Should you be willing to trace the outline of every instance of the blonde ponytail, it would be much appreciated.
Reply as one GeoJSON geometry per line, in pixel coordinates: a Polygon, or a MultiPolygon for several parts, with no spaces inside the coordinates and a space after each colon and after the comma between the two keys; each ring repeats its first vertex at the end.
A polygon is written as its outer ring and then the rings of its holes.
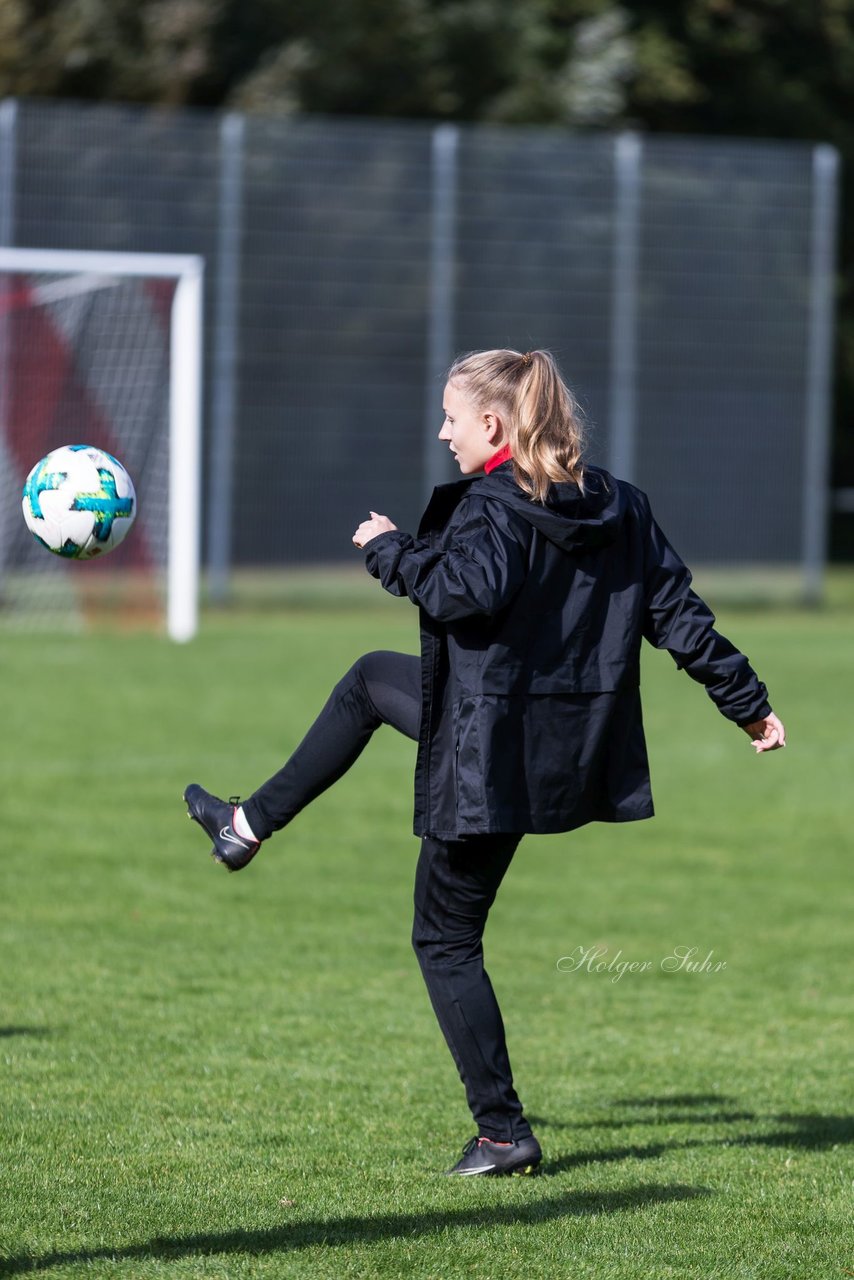
{"type": "Polygon", "coordinates": [[[517,483],[537,501],[544,503],[550,484],[572,481],[583,491],[583,430],[580,410],[571,392],[561,377],[551,352],[540,350],[522,353],[507,348],[473,353],[457,358],[446,377],[469,398],[480,412],[493,407],[503,412],[517,483]]]}

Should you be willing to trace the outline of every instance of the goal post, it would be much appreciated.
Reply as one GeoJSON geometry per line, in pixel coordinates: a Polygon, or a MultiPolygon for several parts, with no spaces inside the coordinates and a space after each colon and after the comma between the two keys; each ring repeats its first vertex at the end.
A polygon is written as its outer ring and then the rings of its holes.
{"type": "MultiPolygon", "coordinates": [[[[152,497],[165,487],[165,519],[152,517],[147,526],[146,547],[152,572],[164,579],[166,632],[174,641],[185,642],[197,633],[199,599],[203,261],[200,256],[14,248],[0,248],[0,457],[4,478],[3,506],[11,508],[14,485],[20,502],[20,486],[30,466],[57,444],[86,443],[109,448],[127,465],[139,492],[141,521],[145,524],[146,468],[152,497]],[[52,375],[60,390],[51,389],[49,411],[32,408],[52,375]],[[84,430],[97,434],[99,423],[108,440],[76,438],[84,430]],[[26,325],[25,313],[38,318],[26,325]],[[124,283],[131,290],[120,300],[124,283]]],[[[28,549],[15,556],[11,571],[23,579],[42,574],[50,557],[40,548],[35,558],[28,549]]],[[[35,594],[23,587],[12,594],[25,608],[35,594]]],[[[114,554],[116,571],[125,572],[121,548],[114,554]]],[[[10,566],[0,564],[0,589],[10,566]]],[[[59,591],[69,598],[67,583],[59,591]]]]}

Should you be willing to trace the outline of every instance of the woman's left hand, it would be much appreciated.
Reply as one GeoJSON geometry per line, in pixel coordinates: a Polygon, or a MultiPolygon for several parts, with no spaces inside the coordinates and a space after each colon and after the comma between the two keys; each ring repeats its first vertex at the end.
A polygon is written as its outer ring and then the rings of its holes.
{"type": "Polygon", "coordinates": [[[782,748],[786,746],[785,728],[777,716],[772,711],[768,716],[743,727],[745,732],[750,736],[753,745],[757,754],[770,750],[782,748]]]}
{"type": "Polygon", "coordinates": [[[393,531],[397,528],[386,516],[371,511],[369,520],[361,523],[354,534],[352,540],[356,547],[362,548],[371,540],[384,532],[393,531]]]}

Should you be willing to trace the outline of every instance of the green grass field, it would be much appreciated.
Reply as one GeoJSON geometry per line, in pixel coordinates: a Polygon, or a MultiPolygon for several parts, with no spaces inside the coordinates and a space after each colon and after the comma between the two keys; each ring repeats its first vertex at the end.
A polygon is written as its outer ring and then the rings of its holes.
{"type": "Polygon", "coordinates": [[[409,605],[210,616],[198,641],[182,649],[147,634],[0,638],[4,687],[2,893],[0,1274],[99,1277],[593,1277],[597,1280],[832,1277],[854,1274],[851,923],[851,661],[854,614],[849,597],[823,612],[722,611],[718,626],[750,655],[788,727],[790,746],[761,758],[666,655],[644,650],[645,711],[658,816],[651,821],[525,840],[501,890],[486,935],[487,964],[503,1006],[517,1086],[545,1150],[543,1173],[536,1178],[459,1180],[440,1176],[473,1131],[461,1086],[431,1010],[409,942],[411,886],[418,845],[411,833],[413,745],[383,729],[348,776],[270,844],[247,871],[231,877],[208,858],[202,832],[186,820],[180,794],[188,781],[244,795],[279,766],[340,674],[366,649],[417,649],[416,615],[409,605]],[[642,972],[567,972],[566,957],[599,945],[606,961],[649,962],[642,972]],[[661,970],[676,947],[691,947],[717,971],[661,970]]]}

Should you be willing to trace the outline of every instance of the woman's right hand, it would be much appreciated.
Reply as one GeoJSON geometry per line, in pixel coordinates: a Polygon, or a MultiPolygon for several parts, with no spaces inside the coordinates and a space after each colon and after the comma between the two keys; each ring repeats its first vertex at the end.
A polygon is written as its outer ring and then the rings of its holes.
{"type": "Polygon", "coordinates": [[[773,712],[766,717],[743,727],[745,732],[750,736],[757,754],[767,751],[777,749],[786,745],[784,725],[773,712]]]}
{"type": "Polygon", "coordinates": [[[355,546],[361,549],[365,547],[369,541],[385,532],[396,531],[397,527],[384,515],[371,511],[369,520],[362,522],[354,534],[352,540],[355,546]]]}

